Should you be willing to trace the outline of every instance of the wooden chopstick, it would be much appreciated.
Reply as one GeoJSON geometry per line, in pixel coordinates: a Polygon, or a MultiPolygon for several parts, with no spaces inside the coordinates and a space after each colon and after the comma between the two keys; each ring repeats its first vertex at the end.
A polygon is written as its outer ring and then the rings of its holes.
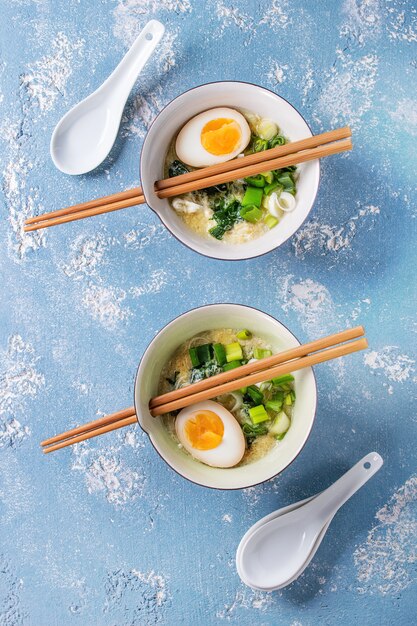
{"type": "Polygon", "coordinates": [[[68,207],[59,210],[28,218],[24,223],[28,225],[39,222],[48,220],[52,218],[59,217],[66,215],[109,204],[113,204],[117,202],[138,197],[139,196],[143,196],[142,187],[137,187],[125,191],[113,194],[68,207]]]}
{"type": "MultiPolygon", "coordinates": [[[[145,197],[142,195],[129,198],[109,204],[100,205],[96,207],[82,211],[74,212],[67,214],[66,213],[59,217],[50,219],[45,219],[36,224],[34,223],[24,227],[24,232],[29,232],[65,223],[71,222],[105,213],[107,213],[121,209],[145,203],[145,197]]],[[[65,209],[60,210],[65,212],[65,209]]],[[[44,214],[49,216],[51,214],[44,214]]]]}
{"type": "Polygon", "coordinates": [[[177,400],[188,395],[209,389],[238,378],[261,371],[291,360],[297,358],[306,356],[311,353],[363,336],[365,332],[363,326],[357,326],[319,339],[276,354],[216,375],[153,398],[149,401],[149,408],[153,409],[163,404],[177,400]]]}
{"type": "Polygon", "coordinates": [[[136,416],[132,416],[108,425],[96,429],[90,430],[84,433],[48,447],[43,448],[43,453],[48,453],[74,444],[112,431],[138,422],[136,416]]]}
{"type": "Polygon", "coordinates": [[[105,416],[55,436],[41,442],[40,446],[47,446],[87,431],[133,416],[136,416],[135,407],[129,407],[129,408],[105,416]]]}
{"type": "MultiPolygon", "coordinates": [[[[308,343],[298,347],[221,374],[163,395],[154,397],[149,403],[151,415],[156,416],[191,405],[197,402],[205,400],[261,382],[326,361],[344,356],[366,348],[368,344],[366,338],[349,341],[364,334],[363,326],[358,326],[308,343]]],[[[126,409],[98,419],[45,440],[41,444],[45,454],[137,422],[135,407],[126,409]]]]}
{"type": "Polygon", "coordinates": [[[186,407],[201,401],[208,400],[223,394],[238,390],[243,387],[245,387],[308,367],[353,353],[368,348],[368,343],[365,337],[345,344],[320,351],[308,356],[299,358],[279,365],[266,370],[259,371],[247,376],[230,381],[197,393],[192,393],[175,401],[168,402],[156,407],[150,411],[153,416],[157,416],[186,407]]]}
{"type": "MultiPolygon", "coordinates": [[[[292,153],[285,156],[263,161],[254,165],[244,166],[236,169],[212,176],[199,178],[198,180],[180,184],[157,192],[158,198],[167,198],[183,194],[200,189],[225,183],[242,178],[255,175],[263,172],[282,168],[316,159],[321,158],[352,149],[352,142],[350,138],[299,152],[292,153]]],[[[244,158],[238,160],[243,164],[244,158]]],[[[267,154],[268,150],[263,153],[267,154]]]]}
{"type": "MultiPolygon", "coordinates": [[[[171,197],[199,189],[220,184],[265,171],[269,169],[276,169],[341,152],[352,148],[351,142],[345,140],[352,135],[349,127],[343,127],[308,138],[247,156],[197,170],[175,177],[155,182],[156,194],[161,198],[171,197]],[[297,154],[298,158],[294,161],[297,154]],[[317,150],[312,152],[308,150],[317,150]]],[[[29,218],[25,223],[24,231],[28,232],[117,210],[144,203],[145,199],[141,187],[136,188],[42,215],[29,218]]]]}
{"type": "Polygon", "coordinates": [[[308,138],[289,143],[264,151],[251,154],[244,157],[210,166],[171,178],[158,181],[155,184],[155,190],[162,190],[184,183],[197,180],[201,177],[201,173],[204,172],[204,177],[212,176],[239,169],[243,166],[253,165],[304,150],[317,147],[326,144],[351,137],[351,131],[350,127],[344,127],[325,132],[308,138]]]}

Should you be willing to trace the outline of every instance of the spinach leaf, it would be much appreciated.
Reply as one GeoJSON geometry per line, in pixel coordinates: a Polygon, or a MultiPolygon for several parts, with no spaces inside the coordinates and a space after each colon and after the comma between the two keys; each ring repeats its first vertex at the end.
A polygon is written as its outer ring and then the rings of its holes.
{"type": "Polygon", "coordinates": [[[234,200],[227,205],[223,199],[213,207],[214,212],[212,218],[218,224],[209,230],[210,234],[217,239],[221,240],[226,232],[232,229],[236,222],[241,220],[239,212],[242,205],[236,200],[234,200]]]}

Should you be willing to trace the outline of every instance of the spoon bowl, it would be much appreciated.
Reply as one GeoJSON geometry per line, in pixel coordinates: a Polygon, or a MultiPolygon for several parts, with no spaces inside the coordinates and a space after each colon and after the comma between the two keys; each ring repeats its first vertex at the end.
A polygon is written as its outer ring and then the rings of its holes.
{"type": "Polygon", "coordinates": [[[143,29],[125,56],[113,72],[99,88],[67,112],[57,125],[52,135],[50,147],[51,157],[56,167],[66,174],[75,175],[83,174],[96,168],[106,158],[115,141],[126,101],[136,79],[158,44],[164,32],[164,25],[153,19],[143,29]]]}
{"type": "Polygon", "coordinates": [[[281,510],[261,520],[244,535],[237,552],[237,569],[242,580],[251,588],[270,591],[285,587],[301,575],[314,556],[337,510],[381,468],[383,461],[379,454],[373,452],[366,456],[330,487],[317,496],[281,510]]]}

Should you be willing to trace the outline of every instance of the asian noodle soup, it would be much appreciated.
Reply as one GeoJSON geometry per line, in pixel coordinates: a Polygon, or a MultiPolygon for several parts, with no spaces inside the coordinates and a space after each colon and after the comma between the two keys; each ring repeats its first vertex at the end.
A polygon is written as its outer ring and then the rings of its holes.
{"type": "MultiPolygon", "coordinates": [[[[230,244],[239,244],[260,237],[278,224],[288,212],[294,210],[296,203],[297,170],[295,165],[286,168],[268,172],[171,198],[169,203],[190,229],[204,237],[217,239],[230,244]]],[[[219,108],[204,112],[189,120],[170,144],[165,161],[165,178],[183,174],[203,166],[211,165],[265,150],[287,143],[287,139],[274,121],[261,117],[254,113],[225,108],[219,108]],[[217,115],[228,116],[218,118],[217,115]]]]}
{"type": "MultiPolygon", "coordinates": [[[[290,428],[295,400],[294,377],[289,374],[233,392],[212,399],[221,406],[216,412],[222,420],[222,407],[232,420],[236,420],[244,436],[244,453],[237,465],[241,465],[256,461],[264,456],[283,439],[290,428]]],[[[272,350],[267,343],[247,330],[215,329],[195,336],[180,346],[162,370],[159,381],[158,394],[163,394],[220,373],[272,355],[272,350]]],[[[181,446],[176,428],[177,416],[186,411],[193,410],[192,406],[185,409],[166,414],[162,417],[165,426],[177,444],[181,446]]],[[[190,445],[184,446],[193,457],[205,462],[204,454],[195,452],[189,441],[190,445]]],[[[209,466],[215,464],[208,461],[209,466]]]]}

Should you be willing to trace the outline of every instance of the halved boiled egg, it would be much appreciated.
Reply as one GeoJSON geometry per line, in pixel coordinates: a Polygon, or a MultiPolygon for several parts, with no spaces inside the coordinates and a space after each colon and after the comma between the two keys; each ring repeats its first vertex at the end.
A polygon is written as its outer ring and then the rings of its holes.
{"type": "Polygon", "coordinates": [[[186,450],[196,459],[206,464],[214,467],[225,468],[235,466],[242,458],[245,451],[245,439],[242,429],[234,416],[220,404],[210,400],[197,403],[181,410],[176,419],[175,426],[177,437],[186,450]]]}
{"type": "Polygon", "coordinates": [[[233,109],[222,107],[209,110],[195,116],[186,123],[177,136],[175,149],[179,159],[192,167],[202,167],[212,165],[233,159],[245,149],[250,141],[251,133],[248,123],[242,114],[233,109]]]}

